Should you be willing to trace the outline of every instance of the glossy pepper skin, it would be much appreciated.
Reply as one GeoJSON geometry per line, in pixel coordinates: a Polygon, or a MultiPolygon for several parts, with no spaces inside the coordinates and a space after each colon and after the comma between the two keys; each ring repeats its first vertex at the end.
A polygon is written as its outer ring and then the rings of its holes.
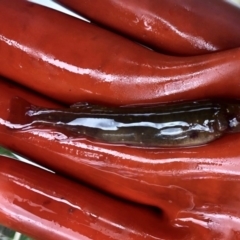
{"type": "Polygon", "coordinates": [[[233,48],[240,46],[240,8],[233,5],[223,0],[210,0],[206,1],[198,0],[183,0],[179,1],[171,0],[112,0],[98,0],[94,1],[90,0],[57,0],[61,3],[91,20],[96,23],[127,36],[160,52],[166,52],[175,55],[194,55],[203,54],[209,52],[233,48]]]}
{"type": "Polygon", "coordinates": [[[129,203],[112,198],[101,193],[56,175],[15,160],[0,156],[0,223],[40,240],[95,240],[100,239],[113,240],[124,239],[128,240],[157,239],[185,239],[193,234],[189,229],[172,227],[161,214],[145,206],[140,206],[133,203],[129,203]]]}
{"type": "Polygon", "coordinates": [[[224,97],[239,98],[240,87],[239,83],[240,69],[240,48],[212,54],[194,57],[173,57],[159,54],[117,35],[93,25],[23,0],[2,0],[0,4],[1,17],[5,20],[0,22],[0,74],[14,80],[39,92],[63,102],[71,104],[78,102],[107,103],[114,105],[167,102],[224,96],[224,97]]]}
{"type": "Polygon", "coordinates": [[[239,219],[240,199],[239,193],[240,189],[240,149],[236,146],[240,145],[240,134],[230,135],[205,146],[192,148],[172,149],[146,149],[102,144],[81,139],[68,138],[64,132],[59,132],[53,129],[33,129],[22,131],[18,131],[9,128],[10,124],[7,120],[9,115],[10,102],[13,97],[18,96],[37,105],[52,107],[53,103],[48,103],[35,95],[5,81],[1,80],[0,85],[1,92],[0,97],[0,144],[14,151],[26,156],[47,167],[56,171],[88,183],[111,194],[140,203],[161,209],[164,216],[173,225],[181,228],[186,227],[205,239],[234,239],[240,231],[239,219]]]}

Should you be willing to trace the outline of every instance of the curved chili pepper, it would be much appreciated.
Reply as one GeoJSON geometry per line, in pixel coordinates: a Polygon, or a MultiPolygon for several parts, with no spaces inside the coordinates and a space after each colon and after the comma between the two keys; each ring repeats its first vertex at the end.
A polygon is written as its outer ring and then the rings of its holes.
{"type": "Polygon", "coordinates": [[[238,98],[240,90],[239,78],[240,74],[240,48],[212,54],[194,57],[173,57],[162,55],[144,48],[119,36],[90,24],[40,6],[21,0],[2,0],[0,4],[1,17],[5,20],[0,22],[0,47],[1,51],[0,64],[0,74],[5,76],[46,95],[66,103],[84,102],[110,103],[114,105],[161,102],[198,99],[219,96],[238,98]]]}
{"type": "Polygon", "coordinates": [[[64,240],[97,239],[111,240],[126,239],[134,239],[138,240],[143,239],[185,239],[192,235],[196,235],[189,229],[185,227],[180,228],[172,227],[168,221],[159,213],[145,206],[140,206],[136,204],[124,202],[110,197],[91,189],[53,174],[15,160],[0,156],[0,223],[26,234],[36,239],[53,240],[60,239],[64,240]]]}
{"type": "Polygon", "coordinates": [[[184,0],[180,1],[170,0],[128,0],[130,1],[122,0],[98,0],[94,1],[90,0],[59,0],[57,1],[74,10],[75,10],[95,23],[102,25],[129,37],[143,44],[161,52],[165,52],[177,55],[196,55],[216,51],[238,47],[240,46],[240,9],[226,1],[222,0],[210,0],[206,1],[196,0],[184,0]]]}
{"type": "MultiPolygon", "coordinates": [[[[13,88],[7,83],[1,80],[0,85],[1,92],[0,99],[0,144],[28,157],[45,166],[56,171],[86,182],[111,194],[140,203],[156,207],[162,210],[164,215],[174,226],[183,227],[189,227],[194,231],[206,234],[210,234],[225,239],[240,233],[240,227],[238,223],[240,202],[240,147],[240,134],[229,135],[208,145],[200,147],[179,149],[149,149],[110,145],[93,142],[83,139],[68,138],[64,132],[42,128],[19,131],[8,128],[12,125],[7,121],[11,100],[14,96],[18,96],[37,105],[41,105],[41,99],[17,87],[13,88]]],[[[46,102],[44,106],[49,106],[46,102]]]]}

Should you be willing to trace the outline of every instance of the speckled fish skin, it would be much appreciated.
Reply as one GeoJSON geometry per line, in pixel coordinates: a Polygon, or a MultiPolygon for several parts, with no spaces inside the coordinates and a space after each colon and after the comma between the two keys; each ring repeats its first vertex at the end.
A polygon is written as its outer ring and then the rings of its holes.
{"type": "Polygon", "coordinates": [[[139,106],[109,107],[84,103],[78,103],[66,109],[48,109],[32,105],[21,98],[14,98],[11,105],[9,121],[14,124],[18,124],[18,128],[23,129],[27,127],[40,127],[42,126],[58,128],[68,132],[68,137],[84,137],[102,142],[113,144],[120,144],[149,147],[187,147],[205,144],[218,138],[227,132],[239,131],[238,122],[239,104],[231,102],[225,103],[206,100],[195,102],[183,102],[171,104],[165,104],[150,106],[139,106]]]}

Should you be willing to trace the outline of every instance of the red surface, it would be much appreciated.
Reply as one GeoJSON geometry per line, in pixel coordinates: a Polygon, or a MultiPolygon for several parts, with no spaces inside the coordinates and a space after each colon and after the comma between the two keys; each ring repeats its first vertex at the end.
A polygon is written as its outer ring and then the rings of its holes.
{"type": "Polygon", "coordinates": [[[66,103],[74,103],[79,101],[105,103],[116,105],[187,100],[219,96],[239,98],[240,86],[239,82],[240,70],[240,49],[235,49],[223,52],[194,57],[173,57],[162,55],[144,48],[124,38],[85,22],[23,0],[2,0],[0,6],[1,18],[5,20],[0,22],[0,47],[1,51],[0,66],[0,74],[5,76],[46,95],[66,103]]]}
{"type": "Polygon", "coordinates": [[[112,194],[140,203],[159,208],[163,211],[164,218],[172,224],[181,228],[183,226],[188,227],[195,237],[199,234],[206,239],[211,239],[215,237],[219,239],[229,239],[238,238],[240,231],[239,217],[240,201],[239,193],[240,189],[240,150],[238,146],[240,142],[240,134],[232,134],[205,146],[193,148],[171,149],[149,149],[107,145],[88,141],[83,139],[69,139],[63,134],[50,129],[31,129],[24,131],[19,131],[8,128],[12,125],[6,121],[8,117],[10,100],[15,96],[21,97],[37,105],[49,107],[53,104],[21,89],[13,86],[2,80],[0,84],[1,93],[0,98],[0,144],[20,153],[45,166],[83,181],[112,194]]]}
{"type": "Polygon", "coordinates": [[[240,46],[240,8],[233,5],[223,0],[209,0],[205,1],[199,0],[183,0],[179,1],[173,0],[127,0],[80,0],[57,0],[96,23],[104,26],[121,33],[157,50],[177,55],[194,55],[238,47],[240,46]]]}
{"type": "Polygon", "coordinates": [[[169,239],[184,238],[191,235],[190,231],[186,228],[174,228],[166,221],[160,213],[155,212],[149,208],[137,206],[111,198],[84,186],[75,183],[58,176],[14,160],[0,157],[0,223],[31,236],[35,239],[48,240],[54,240],[58,239],[67,240],[80,240],[99,239],[114,240],[123,239],[129,240],[152,239],[169,239]]]}
{"type": "MultiPolygon", "coordinates": [[[[2,205],[0,219],[6,225],[28,234],[35,231],[42,239],[52,238],[49,232],[58,227],[52,239],[66,239],[65,233],[72,239],[81,239],[80,234],[91,239],[96,238],[94,234],[105,234],[104,239],[118,239],[123,232],[116,234],[118,228],[113,224],[126,224],[126,228],[134,230],[124,239],[141,239],[146,233],[159,239],[174,239],[179,236],[183,239],[240,239],[239,211],[240,207],[240,174],[240,134],[229,135],[211,144],[197,148],[167,149],[149,149],[107,145],[80,139],[71,139],[53,129],[31,129],[24,131],[13,130],[8,120],[10,102],[13,97],[19,96],[36,105],[50,107],[59,106],[8,82],[0,80],[0,144],[26,156],[45,166],[88,183],[111,194],[161,209],[164,215],[157,215],[141,209],[136,211],[117,203],[109,203],[115,200],[91,193],[85,188],[72,196],[66,192],[71,201],[80,201],[79,194],[95,200],[100,199],[98,203],[102,206],[106,201],[108,206],[114,206],[109,210],[104,207],[101,216],[106,216],[112,227],[104,229],[99,225],[102,230],[90,228],[89,221],[79,233],[79,222],[71,222],[66,214],[67,207],[59,200],[52,214],[44,208],[35,206],[42,206],[49,196],[38,194],[45,188],[52,193],[57,189],[61,193],[69,183],[59,185],[59,181],[41,181],[34,176],[33,186],[27,175],[33,171],[14,165],[2,162],[0,169],[0,200],[2,205]],[[33,215],[37,216],[33,222],[29,221],[33,215]],[[56,222],[63,213],[63,218],[56,222]]],[[[27,2],[18,0],[2,0],[0,5],[1,17],[5,20],[0,22],[0,74],[9,77],[46,95],[66,103],[73,103],[79,101],[104,102],[116,105],[192,99],[220,96],[239,98],[240,49],[236,49],[197,57],[181,58],[165,56],[145,49],[125,39],[94,26],[27,2]]],[[[85,224],[85,215],[77,215],[77,219],[81,219],[85,224]]],[[[78,187],[74,184],[71,193],[78,187]]],[[[44,177],[43,173],[39,172],[38,176],[44,177]]]]}

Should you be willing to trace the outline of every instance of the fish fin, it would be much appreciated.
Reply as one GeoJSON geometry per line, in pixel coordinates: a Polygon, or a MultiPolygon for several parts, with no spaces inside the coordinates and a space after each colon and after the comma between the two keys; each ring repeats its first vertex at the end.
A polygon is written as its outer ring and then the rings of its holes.
{"type": "Polygon", "coordinates": [[[34,106],[32,104],[25,100],[19,97],[15,97],[11,99],[9,113],[8,121],[13,124],[18,124],[23,125],[28,124],[32,122],[31,116],[30,116],[26,113],[30,110],[34,110],[34,106]]]}

